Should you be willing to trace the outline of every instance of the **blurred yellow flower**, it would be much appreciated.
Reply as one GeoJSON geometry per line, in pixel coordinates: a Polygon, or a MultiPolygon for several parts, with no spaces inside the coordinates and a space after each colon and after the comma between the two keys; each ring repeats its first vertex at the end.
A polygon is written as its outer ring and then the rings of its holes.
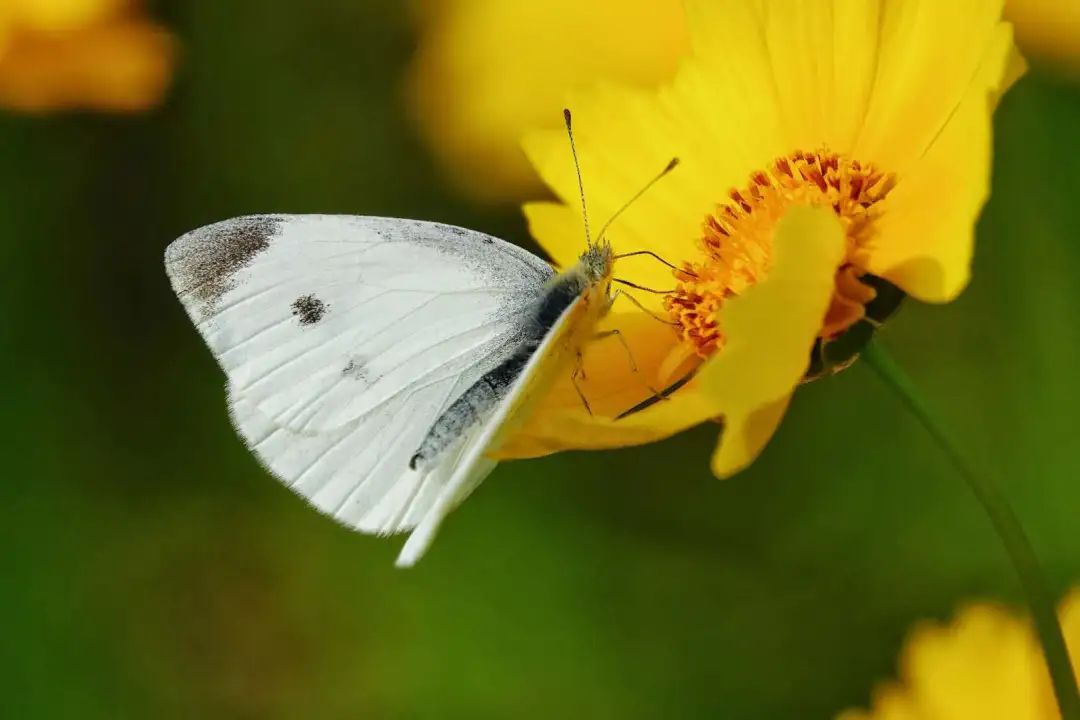
{"type": "MultiPolygon", "coordinates": [[[[587,3],[564,0],[524,3],[511,0],[418,0],[414,14],[421,37],[410,75],[408,98],[418,126],[452,182],[476,198],[491,201],[525,200],[542,186],[520,149],[519,142],[524,132],[538,128],[558,129],[558,118],[551,108],[560,106],[569,90],[600,80],[627,81],[647,86],[669,80],[690,46],[681,0],[597,0],[587,3]]],[[[1015,26],[1018,43],[1026,53],[1080,65],[1080,0],[1007,0],[1005,15],[1015,26]]]]}
{"type": "MultiPolygon", "coordinates": [[[[907,639],[899,661],[899,680],[875,688],[871,711],[850,710],[841,714],[837,720],[1055,720],[1060,717],[1051,687],[1050,680],[1038,642],[1029,624],[996,605],[981,604],[964,608],[950,624],[925,624],[916,628],[907,639]]],[[[1080,658],[1080,589],[1076,589],[1061,603],[1059,614],[1074,666],[1080,658]]]]}
{"type": "Polygon", "coordinates": [[[651,85],[670,79],[688,44],[679,0],[548,0],[522,3],[515,0],[424,0],[416,13],[421,36],[409,83],[409,101],[419,127],[451,180],[478,199],[514,202],[534,195],[543,187],[519,147],[522,133],[536,127],[557,127],[565,92],[578,84],[606,78],[651,85]]]}
{"type": "Polygon", "coordinates": [[[1074,69],[1080,69],[1080,0],[1006,0],[1006,16],[1016,27],[1017,40],[1023,50],[1028,54],[1066,63],[1074,69]]]}
{"type": "Polygon", "coordinates": [[[173,39],[164,29],[147,19],[135,0],[4,0],[0,12],[0,106],[26,112],[40,112],[70,109],[88,109],[118,112],[142,111],[160,102],[171,78],[175,46],[173,39]]]}
{"type": "MultiPolygon", "coordinates": [[[[898,302],[895,286],[924,301],[946,302],[967,284],[976,220],[989,193],[992,113],[999,95],[1023,69],[999,0],[791,0],[690,0],[686,10],[693,51],[671,84],[656,92],[610,83],[572,97],[589,206],[594,218],[607,219],[674,155],[682,164],[613,223],[608,234],[616,253],[652,252],[679,268],[674,271],[647,254],[619,260],[615,274],[661,294],[624,288],[647,312],[619,299],[606,325],[620,330],[628,348],[608,339],[586,349],[584,389],[594,413],[587,413],[567,378],[500,452],[505,457],[537,455],[565,448],[617,446],[661,438],[710,418],[723,418],[723,440],[713,461],[714,472],[725,477],[751,462],[773,433],[815,350],[815,373],[844,366],[873,332],[881,307],[898,302]],[[618,420],[620,412],[652,402],[656,389],[682,385],[696,369],[696,375],[668,399],[618,420]],[[804,214],[783,223],[793,207],[817,208],[828,217],[804,214]],[[786,255],[803,266],[779,271],[786,255]]],[[[526,150],[546,182],[565,203],[535,203],[524,207],[533,234],[561,267],[573,264],[583,245],[574,169],[561,132],[543,131],[527,138],[526,150]]]]}

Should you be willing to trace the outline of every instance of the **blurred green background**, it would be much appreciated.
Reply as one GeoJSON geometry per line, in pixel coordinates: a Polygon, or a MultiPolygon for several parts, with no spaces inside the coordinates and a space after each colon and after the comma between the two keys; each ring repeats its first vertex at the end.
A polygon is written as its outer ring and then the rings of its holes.
{"type": "MultiPolygon", "coordinates": [[[[608,453],[574,454],[504,465],[449,521],[430,555],[412,572],[392,568],[399,542],[352,534],[307,507],[260,469],[228,425],[221,374],[167,285],[161,253],[174,236],[211,221],[249,212],[339,212],[420,217],[467,225],[530,245],[517,212],[485,212],[461,203],[444,187],[401,109],[401,78],[415,40],[400,2],[241,0],[226,3],[173,1],[158,8],[184,48],[177,83],[164,108],[142,117],[0,115],[0,330],[4,467],[0,491],[0,716],[15,718],[551,718],[824,718],[866,699],[874,682],[891,675],[904,631],[918,618],[944,616],[973,596],[1020,600],[1012,571],[980,510],[927,437],[869,371],[862,366],[801,389],[777,438],[754,468],[725,483],[711,478],[706,464],[716,431],[705,427],[657,446],[608,453]]],[[[1078,402],[1080,395],[1080,151],[1080,88],[1037,70],[1008,95],[998,115],[994,196],[980,223],[975,280],[961,300],[946,307],[907,305],[882,336],[974,453],[995,469],[1028,528],[1057,595],[1080,577],[1078,402]]]]}

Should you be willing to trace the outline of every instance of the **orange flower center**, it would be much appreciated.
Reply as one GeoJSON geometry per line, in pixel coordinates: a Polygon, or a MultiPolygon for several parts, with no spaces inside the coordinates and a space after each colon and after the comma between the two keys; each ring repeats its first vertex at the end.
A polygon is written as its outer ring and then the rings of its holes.
{"type": "Polygon", "coordinates": [[[868,165],[825,150],[810,153],[797,152],[776,160],[769,169],[754,173],[747,188],[729,192],[730,202],[719,204],[715,212],[706,217],[700,242],[703,260],[687,263],[675,273],[678,283],[675,291],[666,297],[665,306],[684,342],[699,356],[705,358],[724,344],[724,335],[717,318],[723,303],[760,281],[768,274],[772,259],[772,232],[784,212],[793,205],[831,207],[843,223],[847,238],[846,260],[837,272],[836,289],[820,337],[832,338],[863,317],[865,304],[874,298],[874,291],[859,281],[866,268],[865,248],[874,234],[875,221],[882,211],[881,202],[895,185],[894,177],[868,165]]]}

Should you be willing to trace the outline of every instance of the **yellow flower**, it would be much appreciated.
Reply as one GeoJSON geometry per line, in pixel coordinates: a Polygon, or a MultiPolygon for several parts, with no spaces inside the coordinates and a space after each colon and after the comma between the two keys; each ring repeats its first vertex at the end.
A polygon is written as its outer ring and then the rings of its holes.
{"type": "MultiPolygon", "coordinates": [[[[612,223],[608,235],[616,253],[650,251],[679,268],[676,272],[647,254],[618,260],[615,275],[665,294],[622,288],[647,311],[619,298],[607,322],[626,342],[598,341],[587,347],[581,386],[594,411],[588,414],[567,377],[500,452],[501,457],[532,456],[564,448],[616,446],[662,438],[709,418],[722,418],[725,432],[712,469],[724,477],[751,462],[774,431],[815,350],[814,374],[837,369],[849,362],[899,296],[897,287],[923,301],[946,302],[967,284],[975,223],[989,192],[992,113],[999,95],[1023,69],[999,0],[789,0],[693,0],[686,5],[693,52],[670,85],[655,92],[609,83],[570,98],[592,217],[607,219],[673,156],[682,164],[612,223]],[[655,391],[685,384],[670,397],[620,420],[618,414],[655,400],[655,391]],[[820,209],[829,222],[814,213],[779,222],[799,206],[820,209]],[[780,266],[796,255],[806,272],[780,266]],[[842,238],[836,258],[830,237],[842,238]]],[[[584,245],[574,169],[561,132],[540,132],[527,138],[526,150],[549,187],[565,202],[526,205],[532,233],[561,267],[572,264],[584,245]]]]}
{"type": "Polygon", "coordinates": [[[521,134],[534,127],[557,127],[564,92],[580,83],[609,78],[651,85],[669,79],[688,44],[679,0],[545,0],[541,2],[519,2],[515,0],[426,0],[417,13],[421,39],[410,78],[409,101],[417,122],[450,179],[479,199],[516,201],[534,195],[542,186],[519,147],[521,134]]]}
{"type": "MultiPolygon", "coordinates": [[[[408,96],[417,123],[448,177],[475,198],[496,201],[523,199],[539,190],[540,182],[518,147],[520,138],[528,130],[559,127],[556,109],[570,89],[601,80],[628,81],[646,86],[670,80],[677,63],[690,50],[682,2],[678,0],[598,0],[586,3],[564,0],[524,3],[507,0],[421,0],[415,15],[420,38],[409,81],[408,96]]],[[[1019,45],[1027,53],[1080,66],[1080,0],[1006,0],[1006,18],[1015,25],[1019,45]]]]}
{"type": "Polygon", "coordinates": [[[89,109],[120,112],[144,110],[160,102],[171,78],[175,43],[167,32],[146,18],[133,0],[5,0],[0,12],[0,106],[27,112],[39,112],[69,109],[89,109]]]}
{"type": "Polygon", "coordinates": [[[1006,0],[1006,17],[1015,24],[1018,42],[1026,53],[1069,64],[1075,69],[1080,69],[1080,0],[1006,0]]]}
{"type": "MultiPolygon", "coordinates": [[[[872,711],[850,710],[840,715],[839,720],[1054,720],[1059,717],[1046,666],[1037,641],[1029,625],[996,605],[980,604],[963,609],[949,625],[926,624],[916,628],[906,641],[899,663],[900,679],[877,688],[873,694],[872,711]]],[[[1074,665],[1080,658],[1080,589],[1076,589],[1061,603],[1059,614],[1074,665]]]]}

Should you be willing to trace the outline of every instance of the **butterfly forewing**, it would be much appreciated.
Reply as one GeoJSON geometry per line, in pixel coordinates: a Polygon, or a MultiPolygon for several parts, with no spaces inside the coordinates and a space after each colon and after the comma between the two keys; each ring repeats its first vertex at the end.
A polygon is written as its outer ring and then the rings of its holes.
{"type": "MultiPolygon", "coordinates": [[[[322,510],[349,525],[368,532],[392,532],[413,528],[461,460],[468,438],[430,469],[410,471],[409,460],[438,416],[473,383],[512,353],[526,331],[531,312],[553,272],[541,259],[501,240],[460,228],[418,221],[346,216],[273,216],[241,217],[197,230],[175,241],[166,251],[166,267],[175,291],[228,376],[231,414],[239,431],[253,451],[275,475],[322,510]]],[[[470,455],[469,474],[487,473],[491,468],[470,455]]]]}

